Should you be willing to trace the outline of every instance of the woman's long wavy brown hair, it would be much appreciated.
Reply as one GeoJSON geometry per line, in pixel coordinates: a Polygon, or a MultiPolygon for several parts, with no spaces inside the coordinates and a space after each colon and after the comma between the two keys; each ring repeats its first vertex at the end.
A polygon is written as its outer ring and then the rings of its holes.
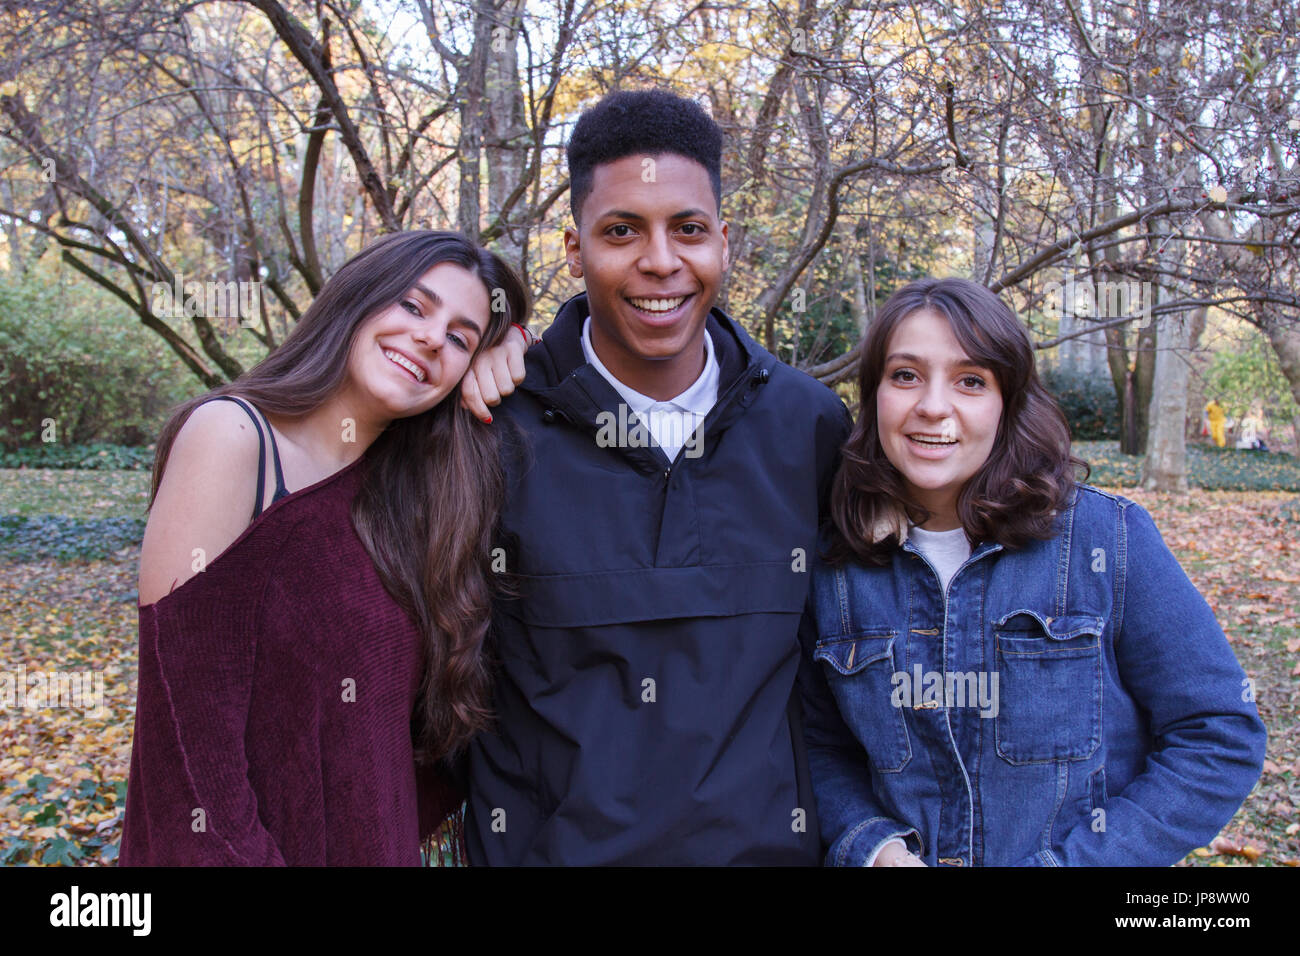
{"type": "MultiPolygon", "coordinates": [[[[417,624],[423,636],[424,669],[415,726],[417,754],[425,763],[455,756],[490,719],[490,669],[483,653],[494,589],[501,584],[490,565],[493,532],[504,494],[495,434],[460,406],[460,384],[431,409],[418,415],[394,420],[367,451],[366,476],[352,507],[352,520],[388,591],[417,624]]],[[[194,408],[215,395],[238,395],[264,412],[295,419],[316,410],[346,382],[348,357],[359,328],[370,316],[400,300],[423,274],[439,263],[452,262],[475,274],[487,289],[492,306],[488,323],[475,354],[502,342],[512,322],[525,323],[529,307],[528,292],[514,271],[494,254],[455,232],[423,230],[385,235],[349,260],[328,280],[285,341],[264,360],[232,382],[176,408],[158,439],[150,501],[152,507],[175,437],[194,408]]]]}
{"type": "Polygon", "coordinates": [[[1010,308],[988,289],[968,279],[929,279],[913,282],[895,292],[883,306],[864,337],[858,377],[860,408],[856,423],[842,449],[842,463],[833,483],[830,508],[834,529],[826,557],[832,564],[855,559],[874,564],[887,564],[898,545],[893,537],[874,542],[874,530],[902,506],[913,523],[924,524],[929,512],[908,497],[901,475],[887,459],[878,436],[877,398],[891,334],[902,321],[918,311],[932,311],[945,318],[969,358],[994,372],[1004,404],[993,448],[981,469],[967,481],[959,494],[956,512],[971,542],[993,541],[1012,548],[1052,536],[1055,515],[1069,504],[1075,491],[1076,469],[1089,467],[1071,454],[1069,429],[1062,413],[1037,376],[1030,337],[1010,308]]]}

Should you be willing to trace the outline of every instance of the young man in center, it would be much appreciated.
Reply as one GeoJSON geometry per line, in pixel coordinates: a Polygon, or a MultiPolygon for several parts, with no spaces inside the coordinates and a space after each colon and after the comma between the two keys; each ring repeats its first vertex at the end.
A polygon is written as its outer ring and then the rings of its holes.
{"type": "Polygon", "coordinates": [[[467,845],[471,864],[820,864],[822,855],[798,709],[799,631],[819,521],[850,417],[832,390],[775,359],[715,305],[727,265],[727,227],[720,217],[721,130],[697,105],[662,91],[612,93],[580,118],[568,148],[574,225],[564,233],[569,270],[587,289],[564,304],[545,336],[525,354],[525,379],[501,407],[508,490],[497,554],[520,594],[495,608],[492,650],[498,664],[495,726],[471,745],[467,845]]]}

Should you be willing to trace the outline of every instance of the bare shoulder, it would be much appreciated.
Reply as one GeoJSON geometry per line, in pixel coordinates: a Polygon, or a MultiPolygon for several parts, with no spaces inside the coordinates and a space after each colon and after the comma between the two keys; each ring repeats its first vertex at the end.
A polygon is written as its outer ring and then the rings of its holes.
{"type": "Polygon", "coordinates": [[[258,433],[251,418],[238,404],[228,401],[210,401],[194,409],[175,438],[145,530],[141,556],[139,598],[141,605],[154,603],[194,575],[232,543],[249,524],[255,504],[259,446],[258,433]]]}

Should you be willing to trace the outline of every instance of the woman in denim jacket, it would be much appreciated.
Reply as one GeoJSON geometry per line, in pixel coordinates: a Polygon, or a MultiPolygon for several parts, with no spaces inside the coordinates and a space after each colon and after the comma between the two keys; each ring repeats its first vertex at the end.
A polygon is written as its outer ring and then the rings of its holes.
{"type": "Polygon", "coordinates": [[[1066,421],[1036,376],[1030,339],[1011,311],[993,293],[966,279],[915,281],[891,297],[866,335],[860,369],[861,410],[832,491],[832,514],[811,586],[816,632],[804,627],[806,734],[822,832],[831,865],[1171,865],[1213,837],[1238,808],[1260,774],[1266,738],[1252,689],[1213,615],[1140,505],[1077,483],[1066,421]]]}

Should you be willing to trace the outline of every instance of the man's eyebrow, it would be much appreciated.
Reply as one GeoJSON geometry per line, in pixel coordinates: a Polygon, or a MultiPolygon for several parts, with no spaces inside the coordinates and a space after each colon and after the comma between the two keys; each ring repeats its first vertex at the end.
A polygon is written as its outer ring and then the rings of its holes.
{"type": "MultiPolygon", "coordinates": [[[[614,218],[625,219],[641,222],[645,222],[645,217],[637,213],[628,210],[612,209],[603,213],[598,219],[614,218]]],[[[691,217],[703,217],[709,215],[706,211],[696,208],[690,208],[673,214],[668,217],[671,221],[691,217]]]]}
{"type": "Polygon", "coordinates": [[[628,219],[636,221],[645,221],[644,217],[634,212],[616,209],[612,209],[605,212],[598,217],[598,219],[613,218],[628,219]]]}
{"type": "MultiPolygon", "coordinates": [[[[442,303],[441,297],[434,291],[421,283],[417,282],[412,287],[420,292],[436,306],[442,303]]],[[[479,324],[462,314],[459,314],[452,317],[452,322],[472,327],[481,337],[483,333],[482,329],[479,324]]]]}

